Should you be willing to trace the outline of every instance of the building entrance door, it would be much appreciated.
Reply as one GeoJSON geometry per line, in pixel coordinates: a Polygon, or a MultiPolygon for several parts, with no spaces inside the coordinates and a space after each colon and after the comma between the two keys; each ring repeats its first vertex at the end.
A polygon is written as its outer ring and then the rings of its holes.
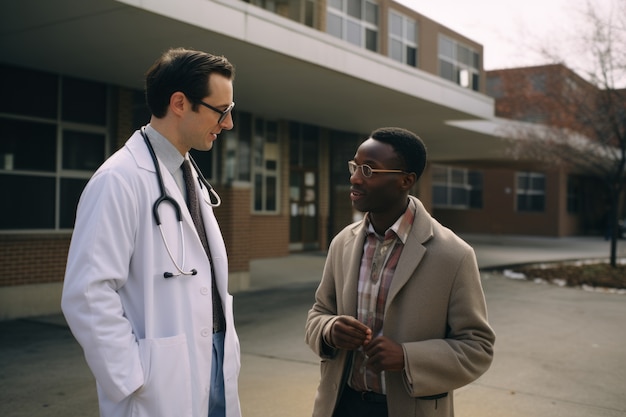
{"type": "Polygon", "coordinates": [[[290,143],[290,175],[289,179],[290,229],[290,251],[296,251],[314,250],[319,249],[318,176],[318,141],[319,133],[318,128],[298,123],[290,123],[289,127],[290,143]]]}
{"type": "Polygon", "coordinates": [[[296,170],[292,169],[290,175],[290,250],[294,251],[303,250],[313,250],[319,248],[318,235],[317,191],[317,176],[316,172],[307,170],[296,170]]]}

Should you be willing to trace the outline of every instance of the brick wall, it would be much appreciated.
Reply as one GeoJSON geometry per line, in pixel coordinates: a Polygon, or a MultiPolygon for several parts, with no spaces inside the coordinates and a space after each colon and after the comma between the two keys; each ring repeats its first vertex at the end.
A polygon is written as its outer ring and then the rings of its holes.
{"type": "Polygon", "coordinates": [[[249,270],[250,254],[251,229],[250,204],[250,190],[249,186],[241,187],[223,187],[215,186],[216,190],[220,195],[222,199],[222,205],[214,210],[217,219],[223,235],[229,261],[229,272],[241,272],[249,270]]]}
{"type": "Polygon", "coordinates": [[[62,282],[64,276],[66,260],[69,247],[70,235],[64,234],[54,234],[48,235],[38,234],[36,235],[0,235],[0,264],[8,273],[0,275],[0,286],[10,286],[62,282]]]}

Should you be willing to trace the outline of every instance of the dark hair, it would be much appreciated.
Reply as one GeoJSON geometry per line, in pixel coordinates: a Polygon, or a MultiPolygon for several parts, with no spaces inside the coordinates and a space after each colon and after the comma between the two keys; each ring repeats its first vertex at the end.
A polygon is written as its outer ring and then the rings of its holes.
{"type": "Polygon", "coordinates": [[[406,171],[415,173],[419,179],[422,174],[426,164],[427,155],[425,146],[421,138],[414,133],[405,129],[397,127],[385,127],[374,130],[369,136],[373,139],[391,145],[401,161],[404,163],[406,171]]]}
{"type": "Polygon", "coordinates": [[[146,73],[145,87],[146,103],[154,117],[161,118],[165,116],[172,93],[181,91],[193,104],[193,111],[197,108],[199,101],[210,94],[208,84],[209,76],[214,72],[222,75],[230,79],[234,79],[234,67],[225,57],[212,55],[204,52],[179,48],[175,48],[167,51],[150,67],[146,73]]]}

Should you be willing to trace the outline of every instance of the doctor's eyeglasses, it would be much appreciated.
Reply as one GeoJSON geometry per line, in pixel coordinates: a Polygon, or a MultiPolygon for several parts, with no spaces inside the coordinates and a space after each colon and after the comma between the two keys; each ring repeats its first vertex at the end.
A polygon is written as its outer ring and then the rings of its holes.
{"type": "Polygon", "coordinates": [[[198,103],[220,114],[220,116],[218,120],[218,124],[222,123],[235,106],[235,103],[233,102],[224,110],[223,111],[206,103],[202,101],[199,101],[198,103]]]}
{"type": "Polygon", "coordinates": [[[364,177],[369,178],[375,173],[399,173],[408,174],[405,171],[396,169],[375,169],[366,164],[358,165],[355,161],[351,160],[353,161],[348,161],[348,164],[350,175],[354,175],[356,171],[360,168],[362,173],[364,177]]]}

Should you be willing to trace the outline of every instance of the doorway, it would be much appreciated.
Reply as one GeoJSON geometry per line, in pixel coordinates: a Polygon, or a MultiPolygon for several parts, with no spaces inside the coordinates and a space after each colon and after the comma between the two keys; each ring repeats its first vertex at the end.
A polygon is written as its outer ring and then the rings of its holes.
{"type": "Polygon", "coordinates": [[[290,234],[290,240],[289,247],[290,251],[303,251],[319,249],[319,239],[318,224],[319,220],[318,199],[318,163],[319,159],[318,140],[318,131],[317,127],[296,123],[290,123],[290,163],[289,186],[290,234]]]}

